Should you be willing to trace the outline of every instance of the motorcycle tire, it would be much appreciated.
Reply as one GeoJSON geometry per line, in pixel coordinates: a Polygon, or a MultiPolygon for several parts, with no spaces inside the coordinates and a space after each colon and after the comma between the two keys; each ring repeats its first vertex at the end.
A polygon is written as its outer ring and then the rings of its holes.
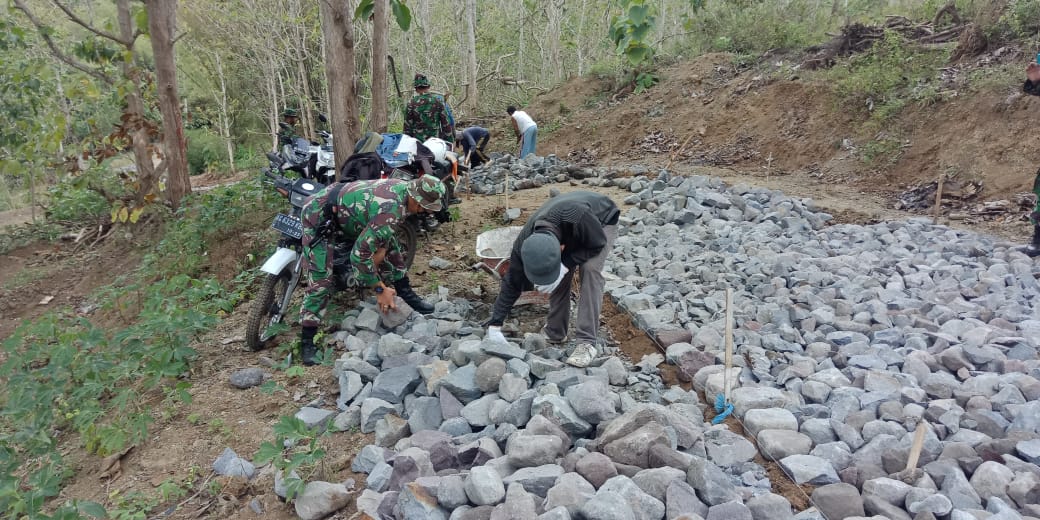
{"type": "Polygon", "coordinates": [[[407,220],[397,226],[395,234],[398,240],[405,263],[406,268],[410,268],[413,262],[418,245],[418,232],[417,225],[411,220],[407,220]]]}
{"type": "Polygon", "coordinates": [[[273,316],[279,312],[278,307],[279,303],[290,288],[289,284],[291,277],[291,270],[287,268],[277,275],[268,274],[249,311],[246,328],[245,338],[247,349],[254,351],[261,350],[272,337],[267,331],[271,326],[279,323],[285,319],[286,311],[281,311],[281,319],[273,322],[273,316]]]}

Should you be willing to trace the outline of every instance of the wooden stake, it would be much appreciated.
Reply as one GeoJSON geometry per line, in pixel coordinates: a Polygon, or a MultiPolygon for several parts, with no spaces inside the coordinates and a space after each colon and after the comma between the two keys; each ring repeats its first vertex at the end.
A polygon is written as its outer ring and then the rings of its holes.
{"type": "Polygon", "coordinates": [[[731,288],[727,288],[726,295],[725,352],[724,395],[726,402],[730,403],[730,393],[731,387],[730,376],[730,372],[733,362],[733,317],[732,306],[733,292],[731,288]]]}
{"type": "Polygon", "coordinates": [[[925,434],[928,426],[926,421],[922,419],[918,423],[906,466],[905,471],[910,472],[916,468],[923,445],[925,434]]]}
{"type": "Polygon", "coordinates": [[[934,219],[937,225],[941,214],[941,201],[944,185],[945,175],[940,174],[937,185],[935,204],[934,219]]]}

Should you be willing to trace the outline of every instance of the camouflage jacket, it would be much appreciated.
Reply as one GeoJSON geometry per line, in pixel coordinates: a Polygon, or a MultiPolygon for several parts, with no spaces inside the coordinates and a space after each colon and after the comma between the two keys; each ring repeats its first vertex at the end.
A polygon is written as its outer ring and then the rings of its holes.
{"type": "Polygon", "coordinates": [[[293,143],[294,139],[301,137],[296,126],[290,126],[288,130],[280,127],[277,135],[278,137],[279,146],[293,143]]]}
{"type": "MultiPolygon", "coordinates": [[[[407,191],[408,181],[393,179],[350,182],[341,189],[334,210],[336,224],[345,237],[355,238],[350,260],[359,283],[368,287],[379,282],[378,266],[373,263],[373,256],[380,247],[394,252],[400,248],[396,236],[395,228],[404,221],[406,216],[407,191]]],[[[315,195],[304,209],[304,213],[323,212],[331,187],[315,195]]],[[[304,232],[313,236],[319,233],[318,229],[305,228],[304,232]]],[[[401,269],[405,266],[394,266],[401,269]]]]}
{"type": "Polygon", "coordinates": [[[433,93],[428,93],[414,95],[406,108],[404,122],[404,133],[413,137],[422,142],[431,137],[438,137],[448,142],[453,142],[454,138],[446,107],[433,93]]]}

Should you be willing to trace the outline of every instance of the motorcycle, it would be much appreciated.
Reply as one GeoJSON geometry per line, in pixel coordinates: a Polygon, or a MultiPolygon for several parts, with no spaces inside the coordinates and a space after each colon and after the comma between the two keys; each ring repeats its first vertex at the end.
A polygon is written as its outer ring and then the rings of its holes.
{"type": "Polygon", "coordinates": [[[460,202],[454,195],[454,187],[458,184],[459,173],[467,171],[467,167],[459,162],[457,155],[451,149],[451,145],[442,139],[436,138],[429,138],[423,144],[408,136],[406,140],[402,137],[401,144],[392,159],[397,160],[387,164],[395,165],[386,177],[404,180],[411,180],[423,174],[422,160],[427,159],[430,165],[432,174],[443,181],[449,187],[443,208],[431,216],[434,218],[424,219],[422,228],[426,231],[433,231],[441,224],[450,221],[449,206],[460,202]]]}
{"type": "MultiPolygon", "coordinates": [[[[258,350],[264,347],[271,338],[275,336],[287,313],[291,311],[292,298],[304,274],[303,248],[302,244],[303,228],[301,218],[302,210],[311,197],[326,186],[311,179],[293,179],[283,176],[276,167],[265,169],[266,182],[290,202],[289,214],[278,213],[270,226],[280,233],[277,249],[260,268],[267,276],[249,311],[246,328],[246,346],[251,350],[258,350]]],[[[353,240],[338,234],[328,239],[334,241],[333,252],[333,282],[336,290],[362,289],[354,278],[350,264],[350,253],[353,246],[353,240]]],[[[411,215],[396,229],[396,235],[404,257],[406,266],[411,267],[417,247],[418,215],[411,215]]],[[[282,160],[277,154],[267,153],[272,166],[276,166],[282,160]]]]}
{"type": "MultiPolygon", "coordinates": [[[[321,129],[318,133],[322,143],[313,142],[299,137],[293,139],[291,143],[284,143],[281,149],[280,154],[282,161],[277,167],[282,171],[294,171],[302,178],[327,183],[334,182],[336,174],[332,140],[334,136],[329,132],[321,129]]],[[[280,122],[279,126],[285,130],[291,129],[286,122],[280,122]]],[[[327,123],[327,119],[323,114],[319,114],[319,120],[323,123],[327,123]]]]}

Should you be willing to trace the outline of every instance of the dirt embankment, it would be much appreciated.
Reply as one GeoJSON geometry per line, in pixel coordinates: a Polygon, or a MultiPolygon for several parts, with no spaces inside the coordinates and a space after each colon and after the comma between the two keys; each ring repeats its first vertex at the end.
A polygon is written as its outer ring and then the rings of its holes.
{"type": "MultiPolygon", "coordinates": [[[[864,108],[843,106],[825,79],[807,71],[791,72],[778,58],[750,67],[738,66],[729,54],[712,54],[660,70],[661,83],[644,93],[615,99],[612,79],[578,78],[534,100],[528,110],[541,128],[539,152],[606,164],[637,163],[686,171],[705,166],[717,167],[730,179],[785,188],[790,196],[843,198],[869,198],[893,209],[896,196],[917,183],[936,181],[941,174],[960,182],[980,181],[983,191],[971,203],[1015,199],[1015,195],[1032,191],[1033,174],[1040,163],[1040,140],[1032,129],[1040,115],[1040,99],[1020,94],[1020,83],[1013,82],[973,93],[964,87],[967,74],[985,74],[977,62],[950,65],[960,79],[944,92],[944,100],[925,107],[911,103],[879,131],[866,130],[864,108]],[[865,160],[864,150],[880,140],[888,140],[890,149],[878,160],[865,160]],[[820,185],[829,185],[831,195],[821,194],[820,185]]],[[[1017,237],[1025,227],[1021,211],[1000,215],[1009,235],[1017,237]]],[[[997,61],[1015,65],[1020,52],[1003,52],[997,61]]]]}

